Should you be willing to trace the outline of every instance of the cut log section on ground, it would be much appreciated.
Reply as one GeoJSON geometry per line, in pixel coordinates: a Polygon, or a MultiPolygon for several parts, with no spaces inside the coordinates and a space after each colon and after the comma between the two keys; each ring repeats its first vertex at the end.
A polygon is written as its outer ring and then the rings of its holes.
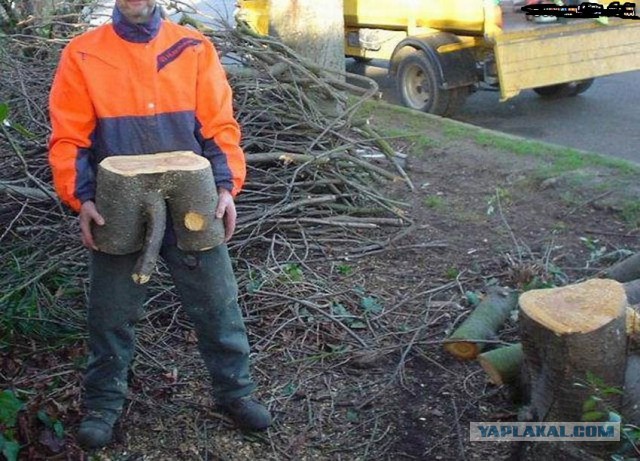
{"type": "MultiPolygon", "coordinates": [[[[627,312],[627,302],[623,285],[613,280],[596,279],[560,288],[533,290],[520,295],[520,316],[524,361],[525,384],[530,386],[530,412],[536,421],[583,421],[583,404],[595,392],[589,384],[589,376],[595,377],[607,387],[623,389],[626,360],[627,335],[625,327],[627,312]]],[[[608,396],[610,408],[621,409],[620,395],[608,396]]]]}
{"type": "Polygon", "coordinates": [[[624,283],[624,287],[627,298],[628,304],[635,305],[640,303],[640,279],[635,279],[637,280],[632,280],[624,283]]]}
{"type": "Polygon", "coordinates": [[[180,151],[157,154],[108,157],[99,164],[97,179],[96,207],[105,220],[104,226],[93,226],[93,235],[99,251],[117,255],[134,253],[142,250],[138,263],[132,276],[136,283],[146,283],[154,269],[165,231],[167,207],[179,249],[187,251],[201,251],[215,247],[224,241],[224,227],[221,220],[215,219],[215,210],[217,203],[217,193],[210,163],[207,159],[191,152],[180,151]]]}
{"type": "Polygon", "coordinates": [[[640,279],[640,253],[632,255],[602,272],[603,277],[615,280],[619,282],[629,282],[633,280],[640,279]]]}
{"type": "Polygon", "coordinates": [[[512,345],[498,348],[483,353],[478,356],[478,361],[487,374],[491,383],[499,385],[515,382],[520,374],[523,357],[523,352],[522,345],[519,343],[512,345]]]}
{"type": "Polygon", "coordinates": [[[460,360],[474,360],[483,349],[486,341],[495,337],[498,331],[509,317],[512,310],[516,309],[518,297],[516,292],[503,288],[490,288],[486,296],[464,322],[453,332],[444,345],[445,350],[460,360]]]}

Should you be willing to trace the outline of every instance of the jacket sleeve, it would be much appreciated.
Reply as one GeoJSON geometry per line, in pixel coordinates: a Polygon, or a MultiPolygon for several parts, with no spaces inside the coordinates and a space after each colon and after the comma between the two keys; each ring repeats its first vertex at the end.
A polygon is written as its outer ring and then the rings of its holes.
{"type": "Polygon", "coordinates": [[[52,171],[55,189],[61,200],[75,211],[79,211],[82,203],[95,198],[95,174],[91,164],[92,153],[91,149],[92,143],[91,138],[96,126],[96,116],[85,81],[77,60],[81,56],[68,45],[63,52],[53,83],[49,99],[52,133],[49,144],[49,161],[52,171]]]}
{"type": "Polygon", "coordinates": [[[203,147],[203,154],[211,162],[217,187],[221,187],[230,191],[234,196],[239,193],[244,183],[246,174],[246,166],[244,154],[240,146],[241,131],[238,124],[233,115],[232,92],[225,73],[214,48],[210,41],[203,37],[204,50],[199,61],[196,100],[197,135],[203,147]]]}

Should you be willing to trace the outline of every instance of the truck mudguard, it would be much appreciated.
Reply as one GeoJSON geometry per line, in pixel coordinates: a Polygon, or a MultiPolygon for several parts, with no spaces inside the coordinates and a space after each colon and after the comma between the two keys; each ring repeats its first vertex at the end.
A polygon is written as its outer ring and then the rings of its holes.
{"type": "Polygon", "coordinates": [[[407,37],[397,45],[392,55],[390,65],[390,73],[395,76],[399,64],[407,53],[414,50],[419,50],[424,52],[437,70],[440,86],[444,89],[449,89],[471,85],[478,81],[475,58],[471,50],[467,48],[443,53],[437,53],[439,46],[461,42],[455,34],[434,31],[434,33],[407,37]]]}

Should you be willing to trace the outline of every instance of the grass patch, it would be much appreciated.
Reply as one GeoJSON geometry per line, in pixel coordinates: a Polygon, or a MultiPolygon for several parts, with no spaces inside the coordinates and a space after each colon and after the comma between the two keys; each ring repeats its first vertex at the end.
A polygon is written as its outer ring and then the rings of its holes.
{"type": "Polygon", "coordinates": [[[427,114],[406,108],[377,101],[366,101],[360,108],[358,113],[360,117],[371,118],[375,126],[381,133],[386,134],[386,127],[395,126],[396,130],[388,135],[395,137],[408,137],[424,136],[432,142],[439,139],[452,140],[470,139],[481,145],[522,156],[530,156],[552,161],[552,172],[559,173],[592,166],[611,168],[624,175],[637,175],[640,171],[640,167],[624,160],[585,152],[575,149],[532,140],[520,139],[512,136],[489,132],[483,129],[427,114]]]}
{"type": "Polygon", "coordinates": [[[640,227],[640,200],[629,200],[624,203],[622,208],[621,215],[626,224],[634,228],[640,227]]]}
{"type": "Polygon", "coordinates": [[[446,201],[444,197],[437,195],[429,195],[423,198],[423,203],[426,207],[437,210],[442,209],[446,206],[446,201]]]}
{"type": "MultiPolygon", "coordinates": [[[[611,193],[607,199],[615,203],[621,218],[629,225],[635,227],[640,226],[640,188],[636,183],[640,167],[628,161],[543,142],[524,139],[483,129],[378,101],[367,101],[360,107],[358,115],[369,120],[376,131],[391,142],[398,141],[410,155],[423,156],[436,147],[446,152],[464,152],[465,143],[471,142],[496,156],[498,161],[512,163],[514,156],[527,159],[526,176],[520,187],[531,187],[534,191],[544,181],[557,178],[561,180],[549,186],[557,189],[557,195],[570,206],[579,204],[596,194],[611,193]]],[[[426,196],[423,205],[435,210],[449,205],[436,196],[426,196]]]]}
{"type": "Polygon", "coordinates": [[[393,127],[378,127],[376,131],[387,141],[392,143],[396,141],[402,142],[408,144],[408,151],[407,153],[418,156],[423,155],[427,150],[441,146],[441,142],[432,138],[425,134],[421,133],[413,133],[409,132],[404,129],[400,129],[393,127]]]}
{"type": "Polygon", "coordinates": [[[455,216],[457,220],[463,221],[470,224],[479,225],[484,225],[488,222],[489,218],[485,209],[466,209],[459,207],[455,207],[452,211],[452,216],[455,216]]]}
{"type": "Polygon", "coordinates": [[[443,133],[446,138],[452,140],[456,140],[469,138],[473,135],[474,129],[460,124],[454,124],[450,123],[443,126],[443,133]]]}
{"type": "Polygon", "coordinates": [[[546,175],[551,176],[567,172],[590,167],[602,167],[614,169],[624,175],[637,175],[640,171],[640,167],[624,160],[583,152],[576,149],[533,141],[483,132],[478,132],[473,137],[474,141],[479,144],[518,155],[541,158],[551,162],[550,164],[545,166],[546,175]]]}

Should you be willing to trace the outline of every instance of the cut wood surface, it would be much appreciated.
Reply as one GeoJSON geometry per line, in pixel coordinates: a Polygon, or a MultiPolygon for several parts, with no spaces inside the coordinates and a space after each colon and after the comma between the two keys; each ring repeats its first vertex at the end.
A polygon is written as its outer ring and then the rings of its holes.
{"type": "Polygon", "coordinates": [[[173,152],[160,153],[145,155],[137,155],[115,156],[108,157],[100,163],[101,168],[121,176],[132,176],[161,173],[165,173],[171,171],[195,171],[210,168],[210,162],[205,158],[188,151],[177,151],[173,152]]]}
{"type": "MultiPolygon", "coordinates": [[[[594,279],[581,283],[559,288],[528,291],[520,296],[520,318],[524,359],[524,381],[530,388],[530,408],[536,420],[547,421],[582,421],[583,403],[595,392],[588,384],[591,375],[609,387],[623,388],[626,359],[627,336],[625,326],[627,315],[627,302],[623,285],[613,280],[594,279]]],[[[621,409],[620,395],[608,396],[610,408],[621,409]]]]}
{"type": "Polygon", "coordinates": [[[93,227],[95,243],[100,251],[111,254],[129,254],[143,250],[132,278],[138,283],[147,283],[154,268],[164,234],[168,210],[173,231],[179,248],[186,251],[203,251],[214,247],[224,240],[224,228],[221,220],[215,219],[215,210],[217,203],[217,193],[210,163],[207,159],[191,152],[178,151],[157,154],[108,157],[99,164],[97,179],[96,207],[105,220],[105,225],[93,227]]]}
{"type": "Polygon", "coordinates": [[[632,306],[627,307],[626,314],[626,331],[629,338],[635,338],[639,337],[640,333],[640,315],[632,306]]]}
{"type": "Polygon", "coordinates": [[[496,385],[503,385],[515,381],[520,373],[523,357],[523,353],[522,344],[518,343],[513,345],[501,347],[483,353],[478,356],[478,361],[488,375],[490,382],[496,385]]]}
{"type": "Polygon", "coordinates": [[[485,341],[495,337],[497,332],[509,317],[511,311],[517,307],[517,293],[509,289],[493,287],[489,289],[485,297],[463,323],[453,332],[444,345],[445,350],[457,358],[463,360],[475,359],[483,349],[485,341]]]}
{"type": "Polygon", "coordinates": [[[521,309],[534,321],[557,334],[578,333],[589,333],[605,325],[622,313],[627,304],[625,291],[623,285],[612,280],[593,279],[582,283],[559,288],[533,290],[522,294],[520,298],[521,309]]]}

